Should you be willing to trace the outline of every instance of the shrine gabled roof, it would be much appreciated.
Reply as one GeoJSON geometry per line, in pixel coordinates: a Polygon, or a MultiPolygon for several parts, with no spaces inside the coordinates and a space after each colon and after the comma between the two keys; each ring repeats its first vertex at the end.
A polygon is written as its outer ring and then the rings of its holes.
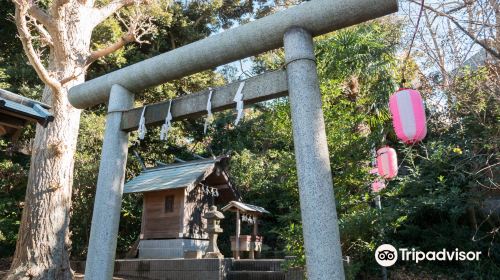
{"type": "Polygon", "coordinates": [[[143,171],[142,173],[125,184],[124,189],[124,193],[138,193],[163,190],[169,189],[188,188],[188,191],[194,187],[212,173],[213,173],[216,165],[222,158],[217,159],[211,159],[199,160],[182,163],[177,163],[143,171]]]}
{"type": "Polygon", "coordinates": [[[43,103],[24,97],[2,89],[0,89],[0,114],[5,114],[13,118],[19,119],[26,120],[36,121],[45,127],[50,121],[54,120],[52,114],[47,111],[50,107],[43,103]]]}
{"type": "Polygon", "coordinates": [[[246,213],[246,212],[250,213],[265,214],[271,214],[267,210],[262,207],[257,206],[245,203],[238,201],[232,201],[227,205],[225,206],[220,210],[225,211],[234,211],[239,210],[242,212],[246,213]]]}

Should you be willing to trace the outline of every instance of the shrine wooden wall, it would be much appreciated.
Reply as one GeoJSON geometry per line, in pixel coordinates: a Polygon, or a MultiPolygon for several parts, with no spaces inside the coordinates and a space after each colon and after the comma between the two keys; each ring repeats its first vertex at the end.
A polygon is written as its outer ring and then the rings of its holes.
{"type": "Polygon", "coordinates": [[[141,230],[141,239],[157,239],[178,238],[183,235],[183,229],[184,198],[185,188],[181,188],[179,189],[167,190],[144,193],[144,199],[142,219],[141,230]],[[170,197],[173,196],[172,212],[165,211],[165,203],[166,197],[170,197]]]}
{"type": "Polygon", "coordinates": [[[185,188],[178,189],[148,192],[144,193],[144,202],[141,229],[141,239],[159,239],[186,238],[205,239],[209,236],[203,231],[206,226],[206,221],[202,216],[209,208],[211,196],[204,194],[201,188],[197,187],[192,190],[189,194],[185,195],[185,188]],[[166,197],[173,197],[172,211],[166,211],[166,197]]]}

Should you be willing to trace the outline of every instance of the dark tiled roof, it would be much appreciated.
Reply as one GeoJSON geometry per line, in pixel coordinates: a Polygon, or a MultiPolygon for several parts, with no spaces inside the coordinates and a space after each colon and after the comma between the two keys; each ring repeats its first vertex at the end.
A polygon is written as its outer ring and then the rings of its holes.
{"type": "Polygon", "coordinates": [[[48,110],[50,107],[47,105],[39,102],[10,92],[2,89],[0,89],[0,113],[15,119],[31,121],[36,121],[42,125],[45,126],[53,120],[53,116],[48,110]]]}
{"type": "Polygon", "coordinates": [[[263,213],[267,214],[271,213],[269,212],[265,209],[261,207],[237,201],[231,201],[230,203],[222,208],[222,211],[235,211],[236,208],[242,212],[246,212],[263,213]]]}
{"type": "Polygon", "coordinates": [[[219,159],[207,159],[205,160],[200,160],[173,164],[162,167],[147,170],[142,172],[142,173],[125,184],[124,193],[137,193],[161,190],[183,188],[191,188],[204,179],[213,172],[215,166],[219,159]]]}

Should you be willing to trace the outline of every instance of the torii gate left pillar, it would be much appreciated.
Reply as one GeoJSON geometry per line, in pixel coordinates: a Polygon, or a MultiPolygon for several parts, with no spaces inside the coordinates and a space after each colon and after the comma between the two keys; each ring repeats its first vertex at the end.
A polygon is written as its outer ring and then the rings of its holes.
{"type": "Polygon", "coordinates": [[[103,144],[97,184],[93,216],[92,218],[91,229],[85,272],[85,279],[105,280],[113,278],[115,256],[117,241],[117,235],[119,224],[126,165],[127,159],[129,133],[121,130],[121,121],[123,112],[133,107],[134,94],[119,85],[113,85],[110,92],[103,144]]]}
{"type": "Polygon", "coordinates": [[[325,127],[313,42],[311,34],[302,28],[292,27],[284,34],[284,41],[285,57],[292,122],[294,147],[297,171],[301,213],[307,268],[308,279],[314,280],[331,279],[345,279],[337,215],[336,210],[325,127]]]}

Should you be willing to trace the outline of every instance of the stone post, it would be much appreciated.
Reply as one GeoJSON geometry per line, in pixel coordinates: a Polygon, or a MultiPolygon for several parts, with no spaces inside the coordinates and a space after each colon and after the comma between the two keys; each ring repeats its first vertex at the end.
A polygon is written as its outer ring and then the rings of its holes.
{"type": "Polygon", "coordinates": [[[241,221],[240,212],[238,208],[236,211],[236,225],[235,248],[236,252],[235,250],[234,258],[238,260],[239,258],[240,260],[240,241],[241,225],[241,221]]]}
{"type": "Polygon", "coordinates": [[[294,143],[299,187],[300,201],[308,276],[308,280],[320,280],[345,279],[344,273],[337,216],[334,196],[323,113],[312,37],[307,31],[301,28],[291,28],[284,35],[285,60],[287,65],[287,71],[294,143]]]}
{"type": "Polygon", "coordinates": [[[220,226],[220,220],[224,219],[224,215],[218,211],[216,206],[211,206],[209,211],[205,213],[203,217],[207,220],[207,226],[206,231],[209,235],[209,243],[206,254],[203,258],[216,258],[223,259],[224,257],[220,252],[218,248],[217,243],[218,234],[223,232],[223,230],[220,226]]]}
{"type": "Polygon", "coordinates": [[[85,280],[103,280],[112,279],[114,268],[114,263],[117,241],[117,237],[120,215],[128,149],[128,141],[129,133],[123,132],[120,127],[122,111],[129,109],[133,106],[134,95],[126,89],[118,85],[114,85],[111,90],[108,107],[101,159],[99,170],[90,236],[89,247],[86,264],[85,275],[85,280]]]}

